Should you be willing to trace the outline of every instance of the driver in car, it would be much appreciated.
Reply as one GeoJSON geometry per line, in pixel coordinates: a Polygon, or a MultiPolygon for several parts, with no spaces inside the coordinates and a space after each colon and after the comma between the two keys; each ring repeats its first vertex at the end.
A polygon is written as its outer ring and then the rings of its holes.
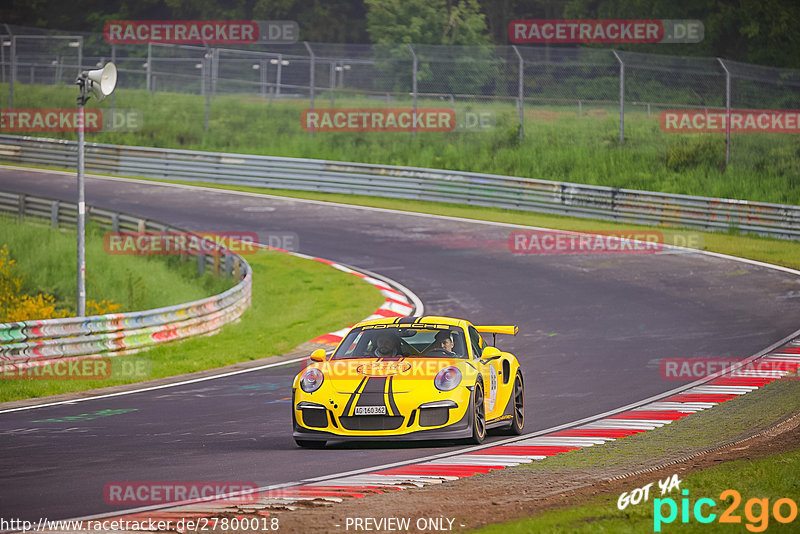
{"type": "Polygon", "coordinates": [[[446,330],[442,330],[436,333],[434,343],[432,347],[429,351],[429,353],[440,353],[449,356],[457,356],[453,351],[454,343],[451,332],[446,330]]]}
{"type": "Polygon", "coordinates": [[[377,337],[375,341],[375,347],[373,350],[374,357],[395,357],[401,355],[399,338],[395,335],[387,332],[382,332],[377,337]]]}

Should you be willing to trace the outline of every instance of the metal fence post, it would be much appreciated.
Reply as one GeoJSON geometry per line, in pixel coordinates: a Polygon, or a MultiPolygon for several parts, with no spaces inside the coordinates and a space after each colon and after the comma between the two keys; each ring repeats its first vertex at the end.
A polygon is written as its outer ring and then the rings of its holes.
{"type": "Polygon", "coordinates": [[[5,83],[6,81],[6,62],[5,53],[6,43],[8,43],[9,49],[10,47],[11,41],[6,41],[3,36],[0,40],[0,57],[0,82],[5,83]]]}
{"type": "Polygon", "coordinates": [[[408,48],[412,55],[413,60],[412,81],[413,105],[413,112],[412,135],[416,137],[416,128],[417,106],[417,86],[418,78],[417,80],[418,70],[418,59],[415,53],[411,44],[407,43],[408,48]]]}
{"type": "Polygon", "coordinates": [[[204,75],[203,84],[205,96],[205,115],[204,130],[208,132],[209,126],[210,109],[211,87],[211,58],[213,55],[208,48],[207,48],[203,58],[203,73],[204,75]]]}
{"type": "Polygon", "coordinates": [[[54,229],[58,229],[59,215],[59,211],[60,203],[57,199],[51,203],[51,227],[54,229]]]}
{"type": "Polygon", "coordinates": [[[512,44],[512,47],[518,58],[519,64],[518,97],[519,136],[519,141],[522,142],[524,138],[524,63],[523,59],[516,46],[512,44]]]}
{"type": "Polygon", "coordinates": [[[269,62],[265,59],[260,59],[260,93],[262,98],[266,98],[268,77],[268,66],[269,62]]]}
{"type": "MultiPolygon", "coordinates": [[[[310,56],[310,70],[309,77],[310,75],[309,87],[310,109],[313,113],[314,108],[315,92],[315,56],[308,42],[304,40],[304,44],[310,56]]],[[[313,137],[314,134],[312,125],[309,130],[309,137],[313,137]]]]}
{"type": "Polygon", "coordinates": [[[620,106],[619,115],[620,119],[619,134],[619,144],[622,145],[624,141],[624,94],[625,76],[624,63],[616,51],[612,49],[612,52],[620,64],[620,101],[619,108],[620,106]]]}
{"type": "Polygon", "coordinates": [[[13,96],[14,88],[16,77],[16,36],[12,36],[11,42],[10,61],[10,71],[9,94],[9,103],[8,105],[9,109],[13,109],[13,96]]]}
{"type": "Polygon", "coordinates": [[[716,58],[724,70],[726,77],[726,138],[725,169],[727,170],[729,163],[730,155],[731,133],[731,77],[730,72],[721,58],[716,58]]]}
{"type": "Polygon", "coordinates": [[[335,70],[336,64],[335,66],[335,61],[331,61],[330,66],[330,88],[331,108],[335,107],[335,83],[336,79],[335,70]]]}
{"type": "Polygon", "coordinates": [[[79,35],[78,40],[78,75],[83,70],[82,66],[83,56],[82,51],[83,41],[83,37],[79,35]]]}
{"type": "Polygon", "coordinates": [[[277,67],[276,80],[276,85],[275,96],[280,98],[281,81],[282,75],[282,71],[283,55],[278,53],[277,67]]]}
{"type": "Polygon", "coordinates": [[[212,97],[216,97],[217,84],[218,80],[219,60],[219,48],[213,48],[211,56],[211,93],[212,97]]]}
{"type": "Polygon", "coordinates": [[[152,43],[148,43],[147,51],[146,74],[146,87],[147,91],[151,91],[151,79],[152,73],[151,75],[152,65],[152,43]]]}

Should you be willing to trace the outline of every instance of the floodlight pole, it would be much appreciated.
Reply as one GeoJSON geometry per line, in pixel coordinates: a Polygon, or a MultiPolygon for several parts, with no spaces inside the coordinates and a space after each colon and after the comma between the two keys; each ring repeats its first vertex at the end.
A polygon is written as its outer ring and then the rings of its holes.
{"type": "Polygon", "coordinates": [[[88,97],[88,74],[84,71],[78,77],[76,83],[80,89],[80,94],[77,100],[78,108],[77,124],[78,128],[78,154],[77,177],[78,194],[77,217],[77,317],[85,317],[86,294],[85,283],[85,197],[84,174],[84,150],[85,144],[84,135],[85,121],[84,107],[88,97]]]}

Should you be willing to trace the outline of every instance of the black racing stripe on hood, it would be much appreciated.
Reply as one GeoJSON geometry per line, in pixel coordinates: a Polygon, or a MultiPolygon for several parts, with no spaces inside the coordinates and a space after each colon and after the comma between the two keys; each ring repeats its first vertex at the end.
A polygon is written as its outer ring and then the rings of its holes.
{"type": "Polygon", "coordinates": [[[395,402],[393,391],[393,377],[389,377],[389,379],[387,395],[390,407],[393,415],[401,415],[399,410],[395,402]]]}
{"type": "Polygon", "coordinates": [[[367,381],[356,402],[356,406],[385,406],[384,392],[387,378],[385,377],[373,376],[375,377],[367,377],[367,381]]]}
{"type": "Polygon", "coordinates": [[[359,384],[355,390],[351,395],[342,413],[344,416],[348,415],[351,407],[354,401],[357,397],[360,391],[367,381],[368,377],[364,377],[359,384]]]}

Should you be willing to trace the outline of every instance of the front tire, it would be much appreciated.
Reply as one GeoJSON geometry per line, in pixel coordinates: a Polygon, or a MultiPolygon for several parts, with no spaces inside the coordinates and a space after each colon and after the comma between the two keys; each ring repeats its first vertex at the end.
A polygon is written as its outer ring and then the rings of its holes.
{"type": "Polygon", "coordinates": [[[481,384],[477,382],[473,396],[473,407],[472,411],[473,417],[472,427],[473,429],[471,443],[476,444],[481,444],[485,440],[486,434],[486,427],[483,389],[481,384]]]}
{"type": "Polygon", "coordinates": [[[503,434],[512,435],[521,435],[524,427],[524,385],[521,374],[517,372],[514,383],[513,398],[510,400],[514,403],[513,408],[513,417],[510,426],[504,430],[503,434]]]}
{"type": "Polygon", "coordinates": [[[303,448],[320,449],[324,448],[326,441],[322,440],[315,440],[297,439],[296,437],[295,441],[297,445],[303,448]]]}

